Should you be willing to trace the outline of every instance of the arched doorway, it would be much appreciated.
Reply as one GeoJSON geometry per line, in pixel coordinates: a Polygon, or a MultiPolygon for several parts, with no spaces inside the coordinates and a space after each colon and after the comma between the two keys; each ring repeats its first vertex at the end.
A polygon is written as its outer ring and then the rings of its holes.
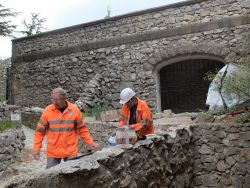
{"type": "Polygon", "coordinates": [[[205,74],[210,71],[215,71],[220,69],[224,66],[223,62],[215,59],[197,58],[189,58],[173,62],[163,67],[159,70],[160,92],[161,106],[161,110],[170,109],[175,113],[188,112],[193,112],[201,110],[206,108],[205,104],[207,92],[209,86],[209,82],[204,79],[205,74]]]}

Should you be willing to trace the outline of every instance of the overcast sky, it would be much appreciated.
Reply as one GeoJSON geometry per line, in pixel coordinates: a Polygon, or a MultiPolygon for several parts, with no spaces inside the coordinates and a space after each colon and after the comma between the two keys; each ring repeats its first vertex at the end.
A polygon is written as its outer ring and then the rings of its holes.
{"type": "MultiPolygon", "coordinates": [[[[161,6],[178,2],[185,1],[183,0],[63,0],[44,0],[40,1],[32,0],[0,0],[0,4],[7,8],[12,8],[13,11],[22,13],[13,19],[13,23],[20,26],[16,30],[20,30],[24,29],[21,26],[24,19],[30,20],[30,13],[40,13],[40,18],[46,18],[47,20],[44,25],[47,31],[70,26],[89,22],[97,20],[102,19],[107,15],[107,7],[110,7],[111,12],[111,16],[115,16],[146,9],[161,6]]],[[[11,56],[11,38],[7,37],[0,37],[0,59],[4,59],[11,56]]]]}

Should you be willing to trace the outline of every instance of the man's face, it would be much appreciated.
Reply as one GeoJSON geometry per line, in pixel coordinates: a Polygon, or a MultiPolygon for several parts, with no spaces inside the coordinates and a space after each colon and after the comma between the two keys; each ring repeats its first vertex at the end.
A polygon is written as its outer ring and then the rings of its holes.
{"type": "Polygon", "coordinates": [[[129,109],[136,105],[137,104],[137,100],[136,97],[133,97],[126,103],[125,104],[129,109]]]}
{"type": "Polygon", "coordinates": [[[66,98],[62,98],[58,93],[52,93],[51,98],[52,103],[57,107],[55,108],[61,109],[65,107],[66,103],[66,98]]]}

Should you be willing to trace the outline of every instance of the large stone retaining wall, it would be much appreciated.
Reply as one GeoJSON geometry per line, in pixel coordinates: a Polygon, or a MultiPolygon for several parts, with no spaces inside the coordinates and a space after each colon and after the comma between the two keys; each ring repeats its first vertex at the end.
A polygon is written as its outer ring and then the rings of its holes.
{"type": "Polygon", "coordinates": [[[242,35],[249,31],[250,17],[250,2],[246,0],[229,0],[225,1],[217,0],[193,0],[116,17],[35,35],[31,37],[13,40],[13,48],[11,82],[11,101],[15,104],[29,106],[39,106],[43,107],[50,103],[50,93],[53,88],[61,86],[67,90],[71,101],[82,100],[90,107],[98,105],[111,106],[115,108],[119,108],[119,93],[121,89],[128,86],[133,87],[140,97],[147,100],[153,111],[160,107],[159,96],[158,75],[159,69],[169,61],[173,59],[178,63],[178,58],[186,59],[195,58],[202,58],[215,59],[225,63],[236,63],[245,59],[244,47],[240,46],[242,35]]]}
{"type": "Polygon", "coordinates": [[[193,152],[192,145],[188,131],[180,128],[174,138],[167,134],[143,141],[138,142],[134,145],[120,145],[109,148],[105,148],[97,152],[90,156],[61,164],[48,170],[31,174],[26,174],[15,178],[6,183],[6,187],[26,187],[35,188],[44,187],[42,188],[61,187],[100,187],[104,188],[107,187],[189,187],[192,174],[193,152]]]}
{"type": "Polygon", "coordinates": [[[216,187],[225,188],[229,187],[238,188],[246,188],[250,186],[250,124],[246,124],[242,125],[238,124],[203,124],[205,125],[198,126],[193,129],[193,141],[195,146],[194,156],[194,160],[195,158],[193,173],[194,171],[194,178],[193,187],[216,187]]]}

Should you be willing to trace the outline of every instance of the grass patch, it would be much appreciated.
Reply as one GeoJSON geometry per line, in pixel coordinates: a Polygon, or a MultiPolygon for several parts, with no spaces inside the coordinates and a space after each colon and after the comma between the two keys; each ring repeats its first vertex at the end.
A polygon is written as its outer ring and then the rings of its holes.
{"type": "Polygon", "coordinates": [[[110,107],[102,106],[95,106],[95,107],[86,112],[81,113],[84,115],[82,116],[96,117],[98,120],[100,117],[101,112],[107,111],[111,109],[110,107]]]}
{"type": "Polygon", "coordinates": [[[11,121],[3,121],[5,122],[0,122],[0,132],[2,132],[7,129],[11,128],[16,127],[16,123],[11,121]]]}

